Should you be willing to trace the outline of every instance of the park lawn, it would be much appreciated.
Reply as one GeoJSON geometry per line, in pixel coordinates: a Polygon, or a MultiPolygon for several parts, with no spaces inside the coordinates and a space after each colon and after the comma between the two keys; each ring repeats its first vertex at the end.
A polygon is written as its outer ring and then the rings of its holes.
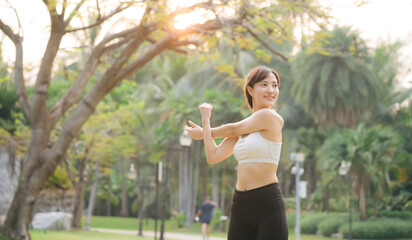
{"type": "MultiPolygon", "coordinates": [[[[119,229],[126,230],[138,230],[138,219],[134,218],[118,217],[92,216],[90,223],[90,227],[93,228],[119,229]]],[[[200,234],[201,230],[201,226],[200,223],[194,223],[191,228],[178,228],[174,222],[169,220],[165,222],[165,227],[166,231],[172,232],[194,234],[200,234]]],[[[301,240],[336,240],[336,238],[331,238],[325,237],[318,235],[301,235],[301,240]]],[[[155,222],[152,218],[148,220],[144,220],[143,231],[154,231],[155,222]]],[[[211,236],[217,237],[226,238],[227,234],[222,232],[213,232],[212,230],[211,236]]],[[[289,239],[294,239],[296,238],[292,230],[289,234],[289,239]]],[[[157,230],[160,233],[160,226],[161,222],[159,220],[157,230]]],[[[86,218],[83,218],[83,225],[84,227],[86,218]]]]}
{"type": "MultiPolygon", "coordinates": [[[[121,234],[111,233],[105,233],[93,231],[78,230],[66,231],[52,231],[34,230],[30,230],[30,233],[33,240],[137,240],[135,239],[142,240],[153,240],[153,237],[138,237],[134,235],[121,234]]],[[[166,240],[172,240],[171,238],[166,240]]]]}
{"type": "MultiPolygon", "coordinates": [[[[31,230],[30,233],[33,240],[93,240],[137,240],[135,239],[142,240],[152,240],[153,237],[137,237],[133,235],[120,234],[110,233],[104,233],[92,231],[77,230],[69,231],[49,231],[35,230],[31,230]]],[[[301,235],[301,240],[337,240],[333,238],[328,238],[316,235],[301,235]]],[[[295,236],[293,235],[289,235],[289,239],[295,239],[295,236]]],[[[218,237],[224,237],[227,235],[223,234],[218,237]]],[[[171,238],[166,240],[172,240],[171,238]]]]}

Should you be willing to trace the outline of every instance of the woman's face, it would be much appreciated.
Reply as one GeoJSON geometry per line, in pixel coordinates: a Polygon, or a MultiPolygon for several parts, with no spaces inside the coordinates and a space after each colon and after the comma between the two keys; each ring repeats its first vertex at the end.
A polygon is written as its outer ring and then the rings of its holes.
{"type": "Polygon", "coordinates": [[[253,88],[249,87],[248,88],[249,94],[252,96],[254,109],[257,110],[263,108],[269,108],[273,106],[277,99],[279,94],[278,82],[275,76],[271,73],[269,74],[268,74],[266,78],[254,84],[253,88]]]}

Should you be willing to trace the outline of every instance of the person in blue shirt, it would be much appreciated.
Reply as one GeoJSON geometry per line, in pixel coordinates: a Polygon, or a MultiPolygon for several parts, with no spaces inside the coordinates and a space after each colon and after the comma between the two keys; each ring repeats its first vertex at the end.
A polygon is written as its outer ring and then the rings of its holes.
{"type": "Polygon", "coordinates": [[[203,240],[208,240],[210,235],[210,223],[212,219],[212,214],[215,207],[217,207],[217,204],[211,200],[209,196],[207,196],[202,204],[196,215],[196,220],[200,220],[202,224],[202,232],[203,240]]]}

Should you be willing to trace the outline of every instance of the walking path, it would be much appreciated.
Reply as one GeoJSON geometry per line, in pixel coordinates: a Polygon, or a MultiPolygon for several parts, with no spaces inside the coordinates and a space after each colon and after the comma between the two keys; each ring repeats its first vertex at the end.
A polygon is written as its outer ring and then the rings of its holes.
{"type": "MultiPolygon", "coordinates": [[[[182,240],[202,240],[202,236],[200,235],[181,233],[165,232],[163,236],[167,239],[182,240]]],[[[110,233],[124,234],[137,236],[138,231],[134,230],[126,230],[112,229],[94,228],[89,229],[93,231],[94,231],[110,233]]],[[[150,237],[154,237],[154,232],[150,231],[143,231],[143,235],[146,236],[150,237]]],[[[226,240],[226,238],[212,237],[210,237],[209,240],[226,240]]],[[[160,233],[159,232],[158,235],[158,239],[160,235],[160,233]]]]}

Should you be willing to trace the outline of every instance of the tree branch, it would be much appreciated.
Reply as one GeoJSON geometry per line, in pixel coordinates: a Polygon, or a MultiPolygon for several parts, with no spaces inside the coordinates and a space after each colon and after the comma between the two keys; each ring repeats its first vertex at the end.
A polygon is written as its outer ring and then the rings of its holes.
{"type": "Polygon", "coordinates": [[[82,0],[79,2],[78,3],[75,8],[70,14],[68,18],[64,21],[64,25],[66,28],[72,19],[77,13],[80,8],[84,3],[87,0],[82,0]]]}
{"type": "Polygon", "coordinates": [[[29,100],[27,94],[25,84],[23,66],[23,48],[22,44],[23,38],[17,34],[15,34],[11,28],[0,20],[0,28],[11,40],[14,44],[16,49],[15,64],[15,79],[16,89],[19,99],[19,103],[21,104],[23,112],[27,120],[31,123],[31,108],[29,100]]]}
{"type": "Polygon", "coordinates": [[[281,57],[283,60],[288,61],[288,58],[281,53],[277,51],[271,47],[252,31],[248,28],[247,28],[249,33],[260,43],[266,48],[272,52],[273,53],[281,57]]]}
{"type": "Polygon", "coordinates": [[[210,7],[210,3],[208,2],[200,2],[202,3],[197,3],[191,6],[177,9],[173,12],[169,14],[169,15],[170,18],[174,18],[176,15],[189,13],[193,12],[196,8],[206,8],[206,9],[210,7]]]}
{"type": "Polygon", "coordinates": [[[109,88],[107,88],[105,95],[109,92],[119,84],[124,79],[131,75],[131,74],[139,69],[156,56],[163,51],[171,47],[176,39],[170,36],[167,37],[153,45],[148,49],[136,60],[132,62],[126,66],[115,76],[115,80],[109,88]]]}
{"type": "MultiPolygon", "coordinates": [[[[68,33],[77,31],[82,30],[83,30],[95,27],[101,24],[108,19],[117,14],[130,7],[130,5],[127,6],[122,8],[121,5],[122,5],[121,3],[118,7],[109,14],[107,16],[99,17],[97,21],[94,23],[88,26],[67,30],[65,31],[68,33]]],[[[68,22],[67,23],[68,25],[68,22]]]]}
{"type": "MultiPolygon", "coordinates": [[[[181,54],[185,54],[184,55],[188,54],[188,52],[182,49],[175,48],[171,48],[173,49],[169,49],[171,50],[181,54]]],[[[151,38],[147,38],[147,39],[150,43],[155,44],[158,42],[156,41],[155,40],[151,38]]]]}
{"type": "Polygon", "coordinates": [[[61,15],[64,19],[66,9],[67,7],[67,0],[63,0],[62,11],[61,15]]]}
{"type": "Polygon", "coordinates": [[[67,155],[63,157],[63,160],[66,166],[66,169],[70,180],[73,186],[75,186],[77,184],[73,175],[70,167],[70,163],[69,163],[67,155]]]}
{"type": "Polygon", "coordinates": [[[81,99],[84,90],[91,77],[95,72],[100,61],[100,58],[104,53],[129,42],[133,37],[139,37],[143,39],[145,38],[139,35],[139,33],[143,32],[143,25],[141,25],[118,33],[116,33],[108,36],[103,39],[94,49],[90,55],[81,73],[76,79],[73,84],[63,97],[54,105],[50,111],[50,129],[54,128],[60,118],[67,110],[81,99]],[[108,43],[119,38],[125,38],[118,42],[111,45],[107,46],[108,43]]]}

